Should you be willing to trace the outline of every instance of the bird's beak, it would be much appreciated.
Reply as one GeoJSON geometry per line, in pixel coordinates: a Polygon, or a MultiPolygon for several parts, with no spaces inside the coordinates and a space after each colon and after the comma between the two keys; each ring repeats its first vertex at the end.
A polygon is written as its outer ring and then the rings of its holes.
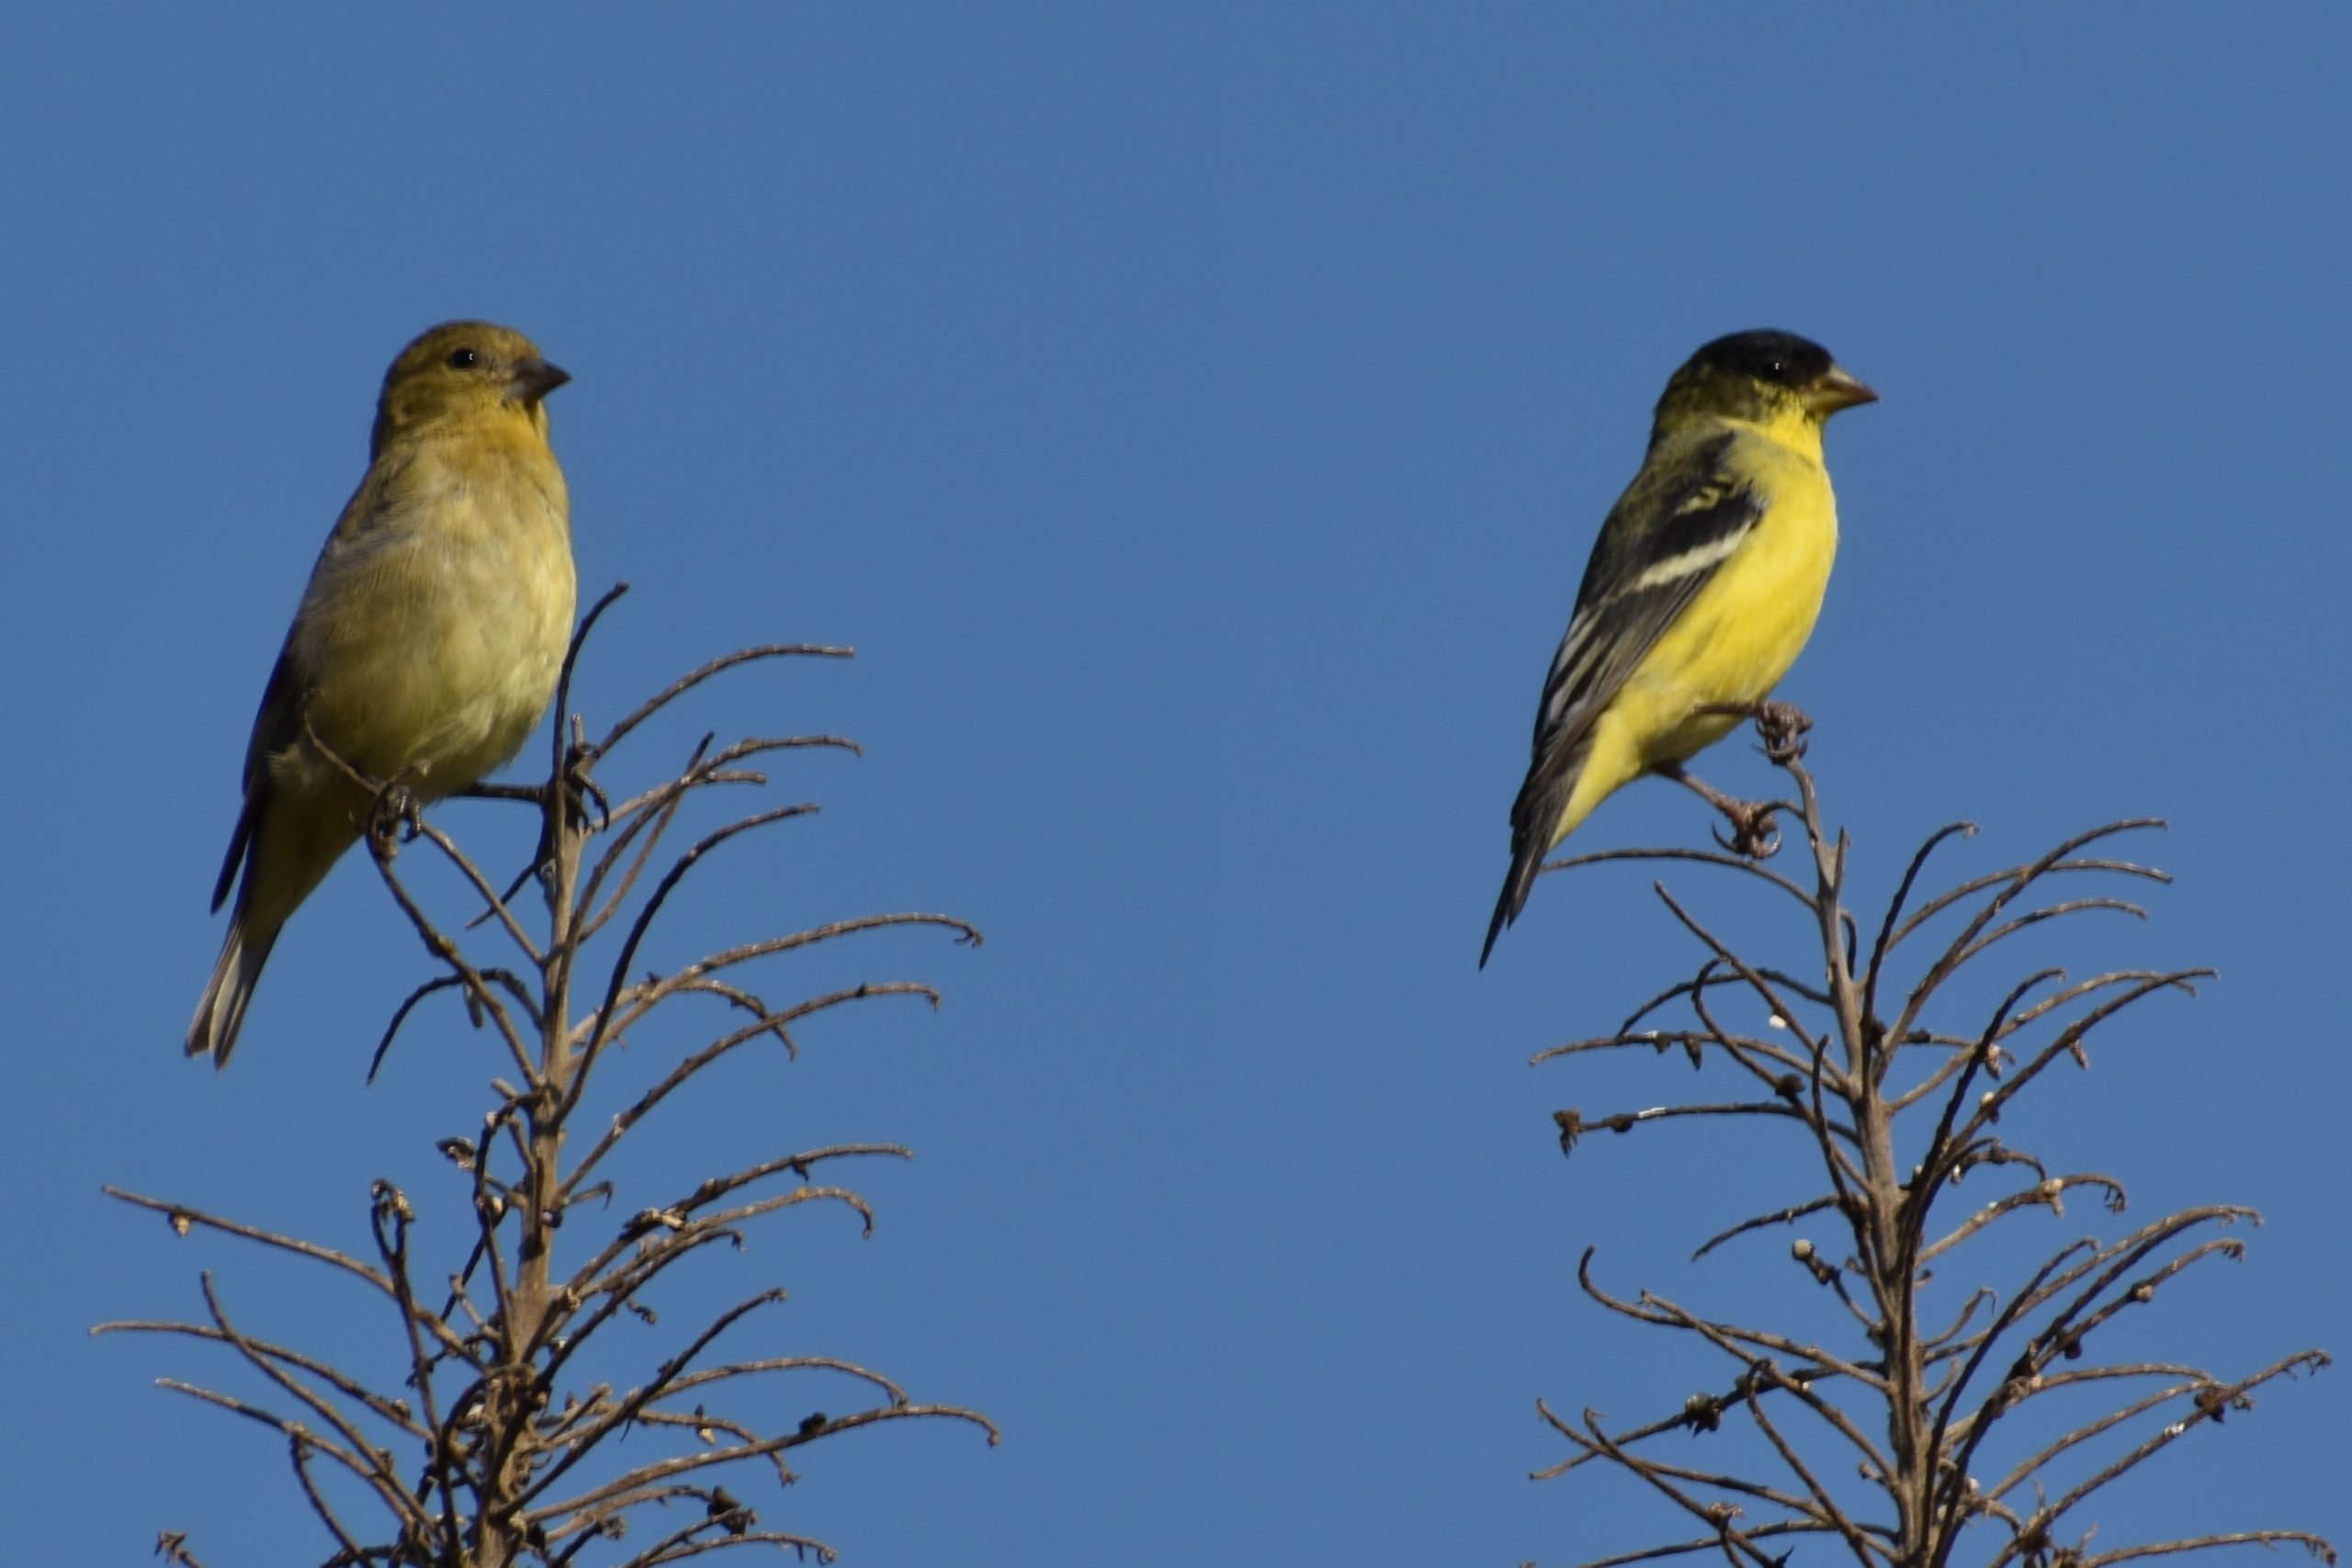
{"type": "Polygon", "coordinates": [[[1819,419],[1843,409],[1879,400],[1879,396],[1872,389],[1839,367],[1833,365],[1831,368],[1814,380],[1802,390],[1801,399],[1808,412],[1819,419]]]}
{"type": "Polygon", "coordinates": [[[509,396],[527,407],[536,406],[545,396],[571,379],[569,372],[540,358],[534,357],[523,361],[516,366],[509,380],[509,396]]]}

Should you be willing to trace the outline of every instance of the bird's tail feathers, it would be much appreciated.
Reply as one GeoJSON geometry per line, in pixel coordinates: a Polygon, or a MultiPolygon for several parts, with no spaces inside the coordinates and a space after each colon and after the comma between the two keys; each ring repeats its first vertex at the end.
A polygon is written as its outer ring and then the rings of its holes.
{"type": "Polygon", "coordinates": [[[254,988],[277,937],[275,930],[255,941],[248,941],[240,919],[232,919],[216,964],[191,1022],[184,1048],[189,1056],[212,1055],[216,1068],[225,1068],[237,1038],[254,988]]]}
{"type": "Polygon", "coordinates": [[[212,895],[210,908],[216,914],[227,901],[240,872],[245,865],[266,787],[266,774],[262,783],[249,788],[212,895]]]}
{"type": "Polygon", "coordinates": [[[1495,908],[1478,964],[1483,970],[1502,931],[1513,923],[1525,907],[1544,858],[1562,835],[1556,830],[1583,769],[1587,750],[1581,743],[1564,761],[1564,766],[1532,773],[1512,807],[1511,867],[1495,908]]]}
{"type": "Polygon", "coordinates": [[[1542,856],[1541,852],[1527,853],[1515,847],[1513,863],[1493,913],[1479,960],[1479,968],[1485,968],[1500,932],[1514,921],[1527,901],[1542,856]]]}

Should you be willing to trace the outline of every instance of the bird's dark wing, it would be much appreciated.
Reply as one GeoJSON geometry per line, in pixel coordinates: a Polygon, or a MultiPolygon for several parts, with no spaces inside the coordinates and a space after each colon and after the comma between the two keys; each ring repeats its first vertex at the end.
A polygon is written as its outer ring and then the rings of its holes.
{"type": "Polygon", "coordinates": [[[267,756],[291,743],[299,728],[300,715],[290,667],[291,637],[275,665],[257,711],[243,770],[243,803],[212,896],[211,908],[216,913],[227,899],[245,859],[269,793],[267,756]]]}
{"type": "Polygon", "coordinates": [[[1646,468],[1611,511],[1588,565],[1570,623],[1546,679],[1534,727],[1532,764],[1512,807],[1512,866],[1490,924],[1481,966],[1498,936],[1523,908],[1541,861],[1586,760],[1592,725],[1656,643],[1753,530],[1766,510],[1763,499],[1728,468],[1735,435],[1726,433],[1654,469],[1646,468]]]}
{"type": "MultiPolygon", "coordinates": [[[[212,908],[216,913],[226,900],[246,856],[269,795],[267,758],[292,744],[301,735],[302,705],[308,696],[294,668],[294,630],[290,628],[259,704],[243,769],[243,804],[213,894],[212,908]]],[[[339,515],[312,566],[311,587],[334,560],[365,545],[403,509],[386,503],[384,492],[396,487],[407,462],[388,459],[375,462],[339,515]]]]}
{"type": "Polygon", "coordinates": [[[1645,495],[1639,485],[1613,509],[1589,564],[1571,621],[1547,677],[1532,738],[1535,761],[1579,739],[1649,650],[1756,525],[1765,511],[1763,498],[1724,469],[1731,437],[1718,439],[1672,483],[1645,495]]]}

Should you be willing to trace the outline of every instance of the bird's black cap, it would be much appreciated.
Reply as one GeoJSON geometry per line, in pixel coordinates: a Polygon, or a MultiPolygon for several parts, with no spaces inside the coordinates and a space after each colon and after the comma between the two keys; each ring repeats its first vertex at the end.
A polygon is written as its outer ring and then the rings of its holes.
{"type": "Polygon", "coordinates": [[[1835,363],[1829,352],[1819,344],[1796,334],[1780,331],[1759,330],[1728,334],[1705,344],[1691,356],[1687,368],[1727,373],[1792,389],[1804,388],[1829,371],[1835,363]]]}

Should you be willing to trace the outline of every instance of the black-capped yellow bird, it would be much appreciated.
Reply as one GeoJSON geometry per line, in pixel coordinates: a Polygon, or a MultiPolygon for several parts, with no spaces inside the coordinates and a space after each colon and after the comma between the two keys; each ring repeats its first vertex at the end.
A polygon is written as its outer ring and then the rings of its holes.
{"type": "Polygon", "coordinates": [[[1877,398],[1817,344],[1784,332],[1755,331],[1724,336],[1702,347],[1672,376],[1657,405],[1644,465],[1607,517],[1590,557],[1566,635],[1550,670],[1536,718],[1532,764],[1511,809],[1512,861],[1479,960],[1483,968],[1499,933],[1522,910],[1544,857],[1614,791],[1646,773],[1680,776],[1680,764],[1740,722],[1708,706],[1760,702],[1788,671],[1813,630],[1830,573],[1838,536],[1834,497],[1823,459],[1822,427],[1832,413],[1877,398]]]}
{"type": "Polygon", "coordinates": [[[244,803],[212,899],[215,911],[237,886],[231,927],[186,1039],[187,1053],[227,1065],[260,974],[282,925],[359,835],[369,797],[309,737],[374,781],[399,779],[424,801],[464,791],[516,754],[549,703],[571,632],[576,593],[565,479],[549,446],[545,396],[570,378],[516,331],[465,321],[432,328],[405,347],[386,374],[372,434],[369,468],[319,556],[259,707],[244,763],[244,803]]]}

